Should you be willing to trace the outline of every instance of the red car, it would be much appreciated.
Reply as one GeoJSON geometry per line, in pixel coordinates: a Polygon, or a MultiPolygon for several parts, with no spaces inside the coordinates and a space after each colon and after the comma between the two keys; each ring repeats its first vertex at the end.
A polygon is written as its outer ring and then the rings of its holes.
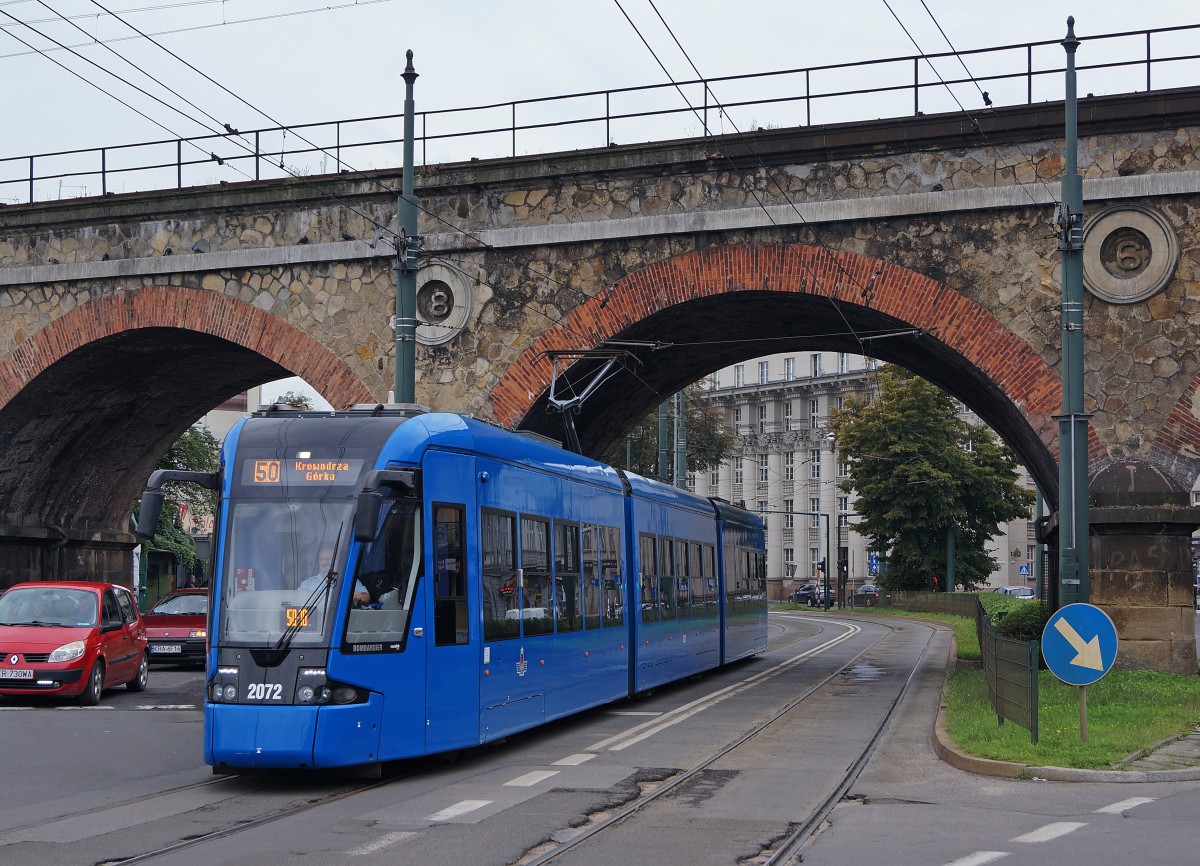
{"type": "Polygon", "coordinates": [[[75,696],[83,706],[97,704],[104,688],[124,684],[134,692],[146,689],[149,653],[145,627],[129,589],[117,585],[87,582],[45,581],[16,584],[0,597],[0,695],[30,696],[37,694],[68,697],[75,696]]]}
{"type": "Polygon", "coordinates": [[[152,662],[163,662],[205,664],[207,650],[206,641],[207,631],[208,589],[177,589],[160,598],[143,617],[149,641],[150,658],[152,662]]]}

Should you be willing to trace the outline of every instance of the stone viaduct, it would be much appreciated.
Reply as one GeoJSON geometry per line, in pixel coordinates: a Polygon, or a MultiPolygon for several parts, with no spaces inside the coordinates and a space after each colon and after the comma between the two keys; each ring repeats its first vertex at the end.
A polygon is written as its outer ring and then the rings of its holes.
{"type": "MultiPolygon", "coordinates": [[[[771,352],[819,348],[870,355],[911,368],[964,401],[1016,450],[1051,503],[1055,502],[1060,330],[1054,209],[1062,168],[1062,104],[1052,103],[961,115],[940,115],[425,167],[415,177],[422,208],[418,402],[562,437],[561,420],[546,411],[552,352],[561,352],[559,390],[580,384],[600,361],[581,352],[620,345],[623,361],[576,418],[583,451],[601,456],[666,395],[724,365],[771,352]]],[[[387,400],[393,366],[394,254],[374,227],[393,218],[399,173],[381,171],[104,197],[0,208],[0,586],[41,575],[118,578],[129,574],[129,513],[158,455],[202,413],[249,386],[288,374],[301,375],[335,405],[387,400]]],[[[1200,90],[1188,89],[1082,100],[1078,118],[1087,228],[1086,372],[1092,487],[1092,595],[1117,621],[1127,664],[1185,672],[1195,668],[1189,535],[1200,522],[1188,496],[1200,470],[1200,90]]]]}

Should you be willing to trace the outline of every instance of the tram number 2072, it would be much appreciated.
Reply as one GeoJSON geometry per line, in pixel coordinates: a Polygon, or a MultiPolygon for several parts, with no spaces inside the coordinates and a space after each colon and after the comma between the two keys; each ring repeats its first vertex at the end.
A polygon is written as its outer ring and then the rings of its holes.
{"type": "Polygon", "coordinates": [[[246,699],[252,701],[277,701],[282,700],[282,685],[278,683],[252,683],[247,685],[247,692],[246,699]]]}

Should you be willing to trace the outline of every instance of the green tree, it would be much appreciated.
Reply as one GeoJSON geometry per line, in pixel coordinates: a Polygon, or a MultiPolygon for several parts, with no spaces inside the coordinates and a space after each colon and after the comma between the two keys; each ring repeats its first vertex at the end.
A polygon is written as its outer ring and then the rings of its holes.
{"type": "Polygon", "coordinates": [[[931,589],[933,574],[945,579],[947,528],[955,529],[955,583],[968,591],[985,582],[998,563],[987,553],[987,543],[997,532],[999,525],[1029,513],[1035,495],[1017,484],[1019,464],[1014,453],[985,427],[964,422],[953,399],[935,386],[900,368],[891,366],[880,369],[877,394],[847,400],[842,410],[833,413],[830,424],[851,474],[838,485],[843,491],[857,494],[858,531],[870,539],[872,547],[886,555],[887,571],[881,582],[889,589],[931,589]]]}
{"type": "MultiPolygon", "coordinates": [[[[698,382],[684,388],[684,400],[686,415],[686,463],[688,472],[702,472],[719,465],[730,455],[737,442],[737,438],[727,425],[724,411],[717,405],[705,400],[706,391],[698,382]]],[[[626,468],[626,443],[624,439],[604,458],[612,465],[630,469],[641,475],[667,478],[671,477],[671,465],[658,469],[658,408],[641,420],[630,432],[631,464],[626,468]]],[[[674,425],[672,417],[668,436],[673,436],[674,425]]],[[[672,442],[669,459],[673,460],[674,450],[672,442]]]]}
{"type": "MultiPolygon", "coordinates": [[[[181,506],[185,504],[198,521],[215,514],[217,492],[204,489],[194,484],[171,483],[164,486],[164,503],[154,537],[148,547],[171,552],[190,572],[196,559],[194,543],[183,527],[181,506]]],[[[219,442],[206,430],[196,425],[187,430],[160,458],[155,468],[210,472],[219,470],[219,442]]]]}

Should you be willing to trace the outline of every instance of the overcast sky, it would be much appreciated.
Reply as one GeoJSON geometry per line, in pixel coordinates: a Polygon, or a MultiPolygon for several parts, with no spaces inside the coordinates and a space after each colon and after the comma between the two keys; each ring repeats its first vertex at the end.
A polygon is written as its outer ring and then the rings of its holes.
{"type": "MultiPolygon", "coordinates": [[[[415,51],[417,111],[428,111],[696,78],[738,75],[1063,38],[1068,14],[1075,16],[1078,37],[1200,23],[1197,0],[1159,0],[1144,5],[1113,1],[1008,0],[997,4],[955,0],[740,0],[451,0],[428,3],[397,0],[0,0],[0,80],[3,84],[4,120],[0,127],[0,182],[28,169],[3,158],[202,134],[227,123],[241,130],[402,113],[404,51],[415,51]],[[134,90],[133,84],[180,108],[186,117],[134,90]],[[162,46],[132,32],[131,24],[162,46]]],[[[802,124],[804,108],[793,102],[756,106],[710,121],[715,131],[802,124]]],[[[911,110],[912,94],[900,92],[891,102],[819,103],[811,122],[893,115],[911,110]]],[[[911,64],[816,75],[813,91],[878,86],[890,75],[900,84],[912,79],[911,64]]],[[[653,120],[630,121],[609,132],[618,143],[698,134],[699,120],[680,114],[671,128],[653,120]]],[[[975,77],[1021,67],[1023,53],[968,57],[968,71],[945,59],[924,80],[975,77]]],[[[518,153],[603,145],[603,130],[593,126],[521,138],[518,153]]],[[[1004,85],[956,87],[957,104],[944,93],[924,92],[921,106],[929,111],[982,110],[981,88],[991,91],[999,105],[1009,100],[1004,85]]],[[[799,78],[714,86],[721,103],[799,91],[799,78]]],[[[484,141],[444,142],[428,161],[500,155],[513,144],[507,134],[484,141]]],[[[1143,39],[1081,45],[1079,65],[1143,56],[1143,39]]],[[[1145,74],[1140,69],[1115,82],[1109,73],[1081,74],[1079,94],[1134,90],[1145,74]]],[[[592,114],[604,105],[595,102],[522,108],[521,122],[561,120],[568,111],[592,114]]],[[[613,111],[680,107],[684,98],[666,89],[652,97],[613,98],[613,111]]],[[[1196,32],[1154,38],[1154,55],[1196,53],[1196,32]]],[[[1154,87],[1196,85],[1200,67],[1195,61],[1155,75],[1154,87]]],[[[192,182],[243,181],[250,166],[208,164],[192,182]]],[[[347,156],[353,169],[399,164],[398,148],[347,156]]],[[[65,197],[98,194],[98,180],[60,181],[54,192],[65,197]]],[[[1041,81],[1034,100],[1062,98],[1060,74],[1041,81]]],[[[1041,62],[1062,64],[1062,49],[1054,45],[1040,54],[1041,62]]],[[[0,201],[18,201],[24,190],[0,184],[0,201]]],[[[264,136],[262,149],[296,145],[296,134],[287,142],[264,136]]],[[[335,170],[327,161],[303,166],[298,171],[335,170]]],[[[498,121],[507,126],[510,110],[503,109],[498,121]]]]}

